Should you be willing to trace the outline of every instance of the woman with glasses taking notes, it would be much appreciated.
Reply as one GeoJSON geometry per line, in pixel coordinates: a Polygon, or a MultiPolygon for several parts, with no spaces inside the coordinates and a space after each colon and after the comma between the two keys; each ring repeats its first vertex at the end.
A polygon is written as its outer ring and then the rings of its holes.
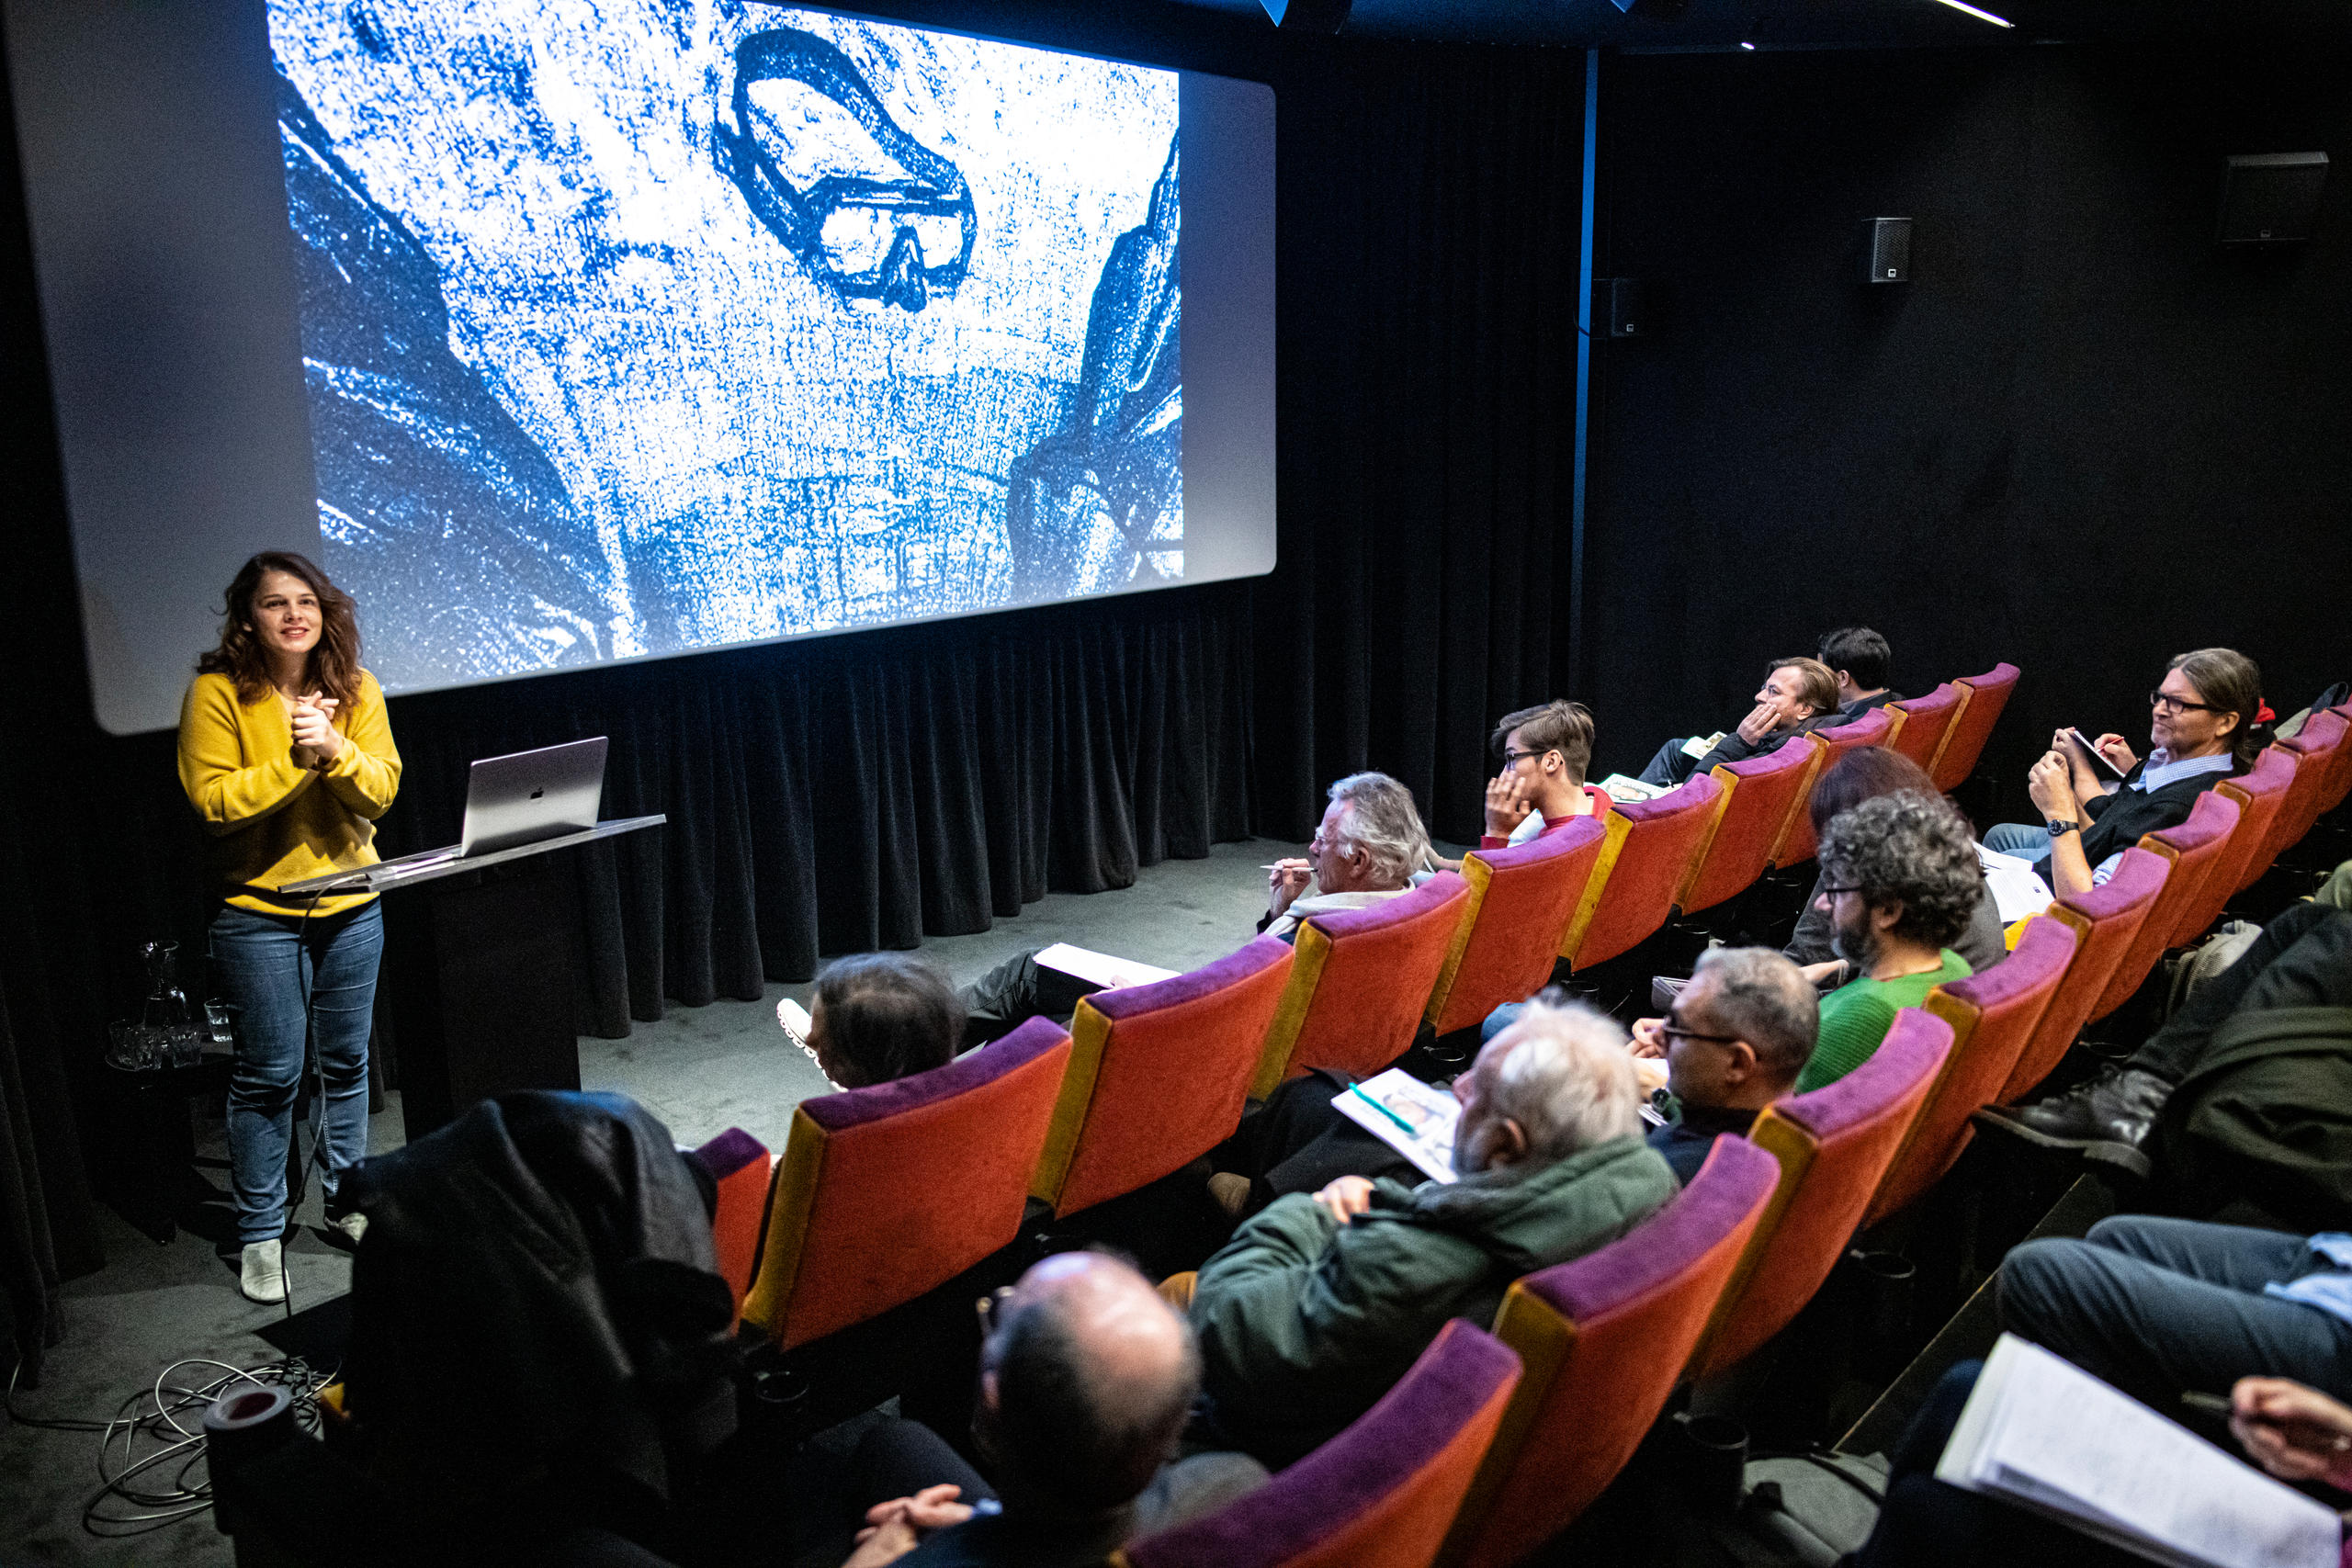
{"type": "Polygon", "coordinates": [[[2045,820],[2041,825],[2000,824],[1986,830],[1985,848],[2038,863],[2035,868],[2058,897],[2079,894],[2104,881],[2121,854],[2146,834],[2185,822],[2199,793],[2248,768],[2267,739],[2258,668],[2252,660],[2230,649],[2205,649],[2173,658],[2158,687],[2150,694],[2152,751],[2138,759],[2121,736],[2110,733],[2086,743],[2073,729],[2055,732],[2052,748],[2029,772],[2029,794],[2045,820]],[[2100,761],[2114,776],[2102,778],[2100,761]]]}

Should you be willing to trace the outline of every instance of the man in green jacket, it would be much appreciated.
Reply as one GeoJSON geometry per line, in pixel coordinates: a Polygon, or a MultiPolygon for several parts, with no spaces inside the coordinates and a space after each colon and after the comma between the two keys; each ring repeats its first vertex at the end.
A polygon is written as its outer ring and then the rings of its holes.
{"type": "Polygon", "coordinates": [[[1250,1221],[1200,1271],[1189,1314],[1201,1344],[1208,1421],[1227,1439],[1276,1469],[1295,1460],[1360,1416],[1399,1379],[1452,1316],[1487,1325],[1513,1280],[1587,1253],[1629,1231],[1678,1190],[1670,1168],[1641,1137],[1637,1089],[1623,1029],[1587,1007],[1535,1004],[1489,1043],[1453,1087],[1462,1107],[1453,1158],[1459,1179],[1416,1186],[1343,1176],[1317,1193],[1284,1195],[1250,1221]]]}

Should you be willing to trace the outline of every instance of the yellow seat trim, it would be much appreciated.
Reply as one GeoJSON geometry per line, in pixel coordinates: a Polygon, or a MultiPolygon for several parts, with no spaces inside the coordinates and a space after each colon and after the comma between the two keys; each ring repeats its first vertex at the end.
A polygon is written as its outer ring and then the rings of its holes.
{"type": "Polygon", "coordinates": [[[1089,998],[1080,1000],[1070,1025],[1070,1052],[1040,1156],[1029,1188],[1030,1195],[1057,1207],[1084,1131],[1112,1030],[1112,1021],[1099,1011],[1089,998]]]}
{"type": "Polygon", "coordinates": [[[1290,976],[1269,1028],[1255,1077],[1249,1090],[1249,1099],[1262,1100],[1272,1094],[1287,1075],[1295,1048],[1311,1008],[1321,975],[1333,946],[1330,938],[1310,919],[1297,927],[1294,942],[1294,961],[1290,976]]]}
{"type": "Polygon", "coordinates": [[[765,1240],[742,1306],[741,1318],[763,1330],[778,1344],[788,1348],[789,1309],[824,1162],[828,1135],[803,1109],[796,1106],[783,1156],[776,1162],[763,1230],[765,1240]]]}
{"type": "Polygon", "coordinates": [[[1424,1012],[1424,1021],[1433,1027],[1442,1015],[1472,939],[1483,901],[1493,877],[1493,867],[1477,852],[1465,853],[1459,874],[1469,889],[1463,912],[1453,935],[1431,996],[1424,1012]]]}
{"type": "Polygon", "coordinates": [[[1580,948],[1604,894],[1609,878],[1633,827],[1632,819],[1612,809],[1608,816],[1605,839],[1575,913],[1561,942],[1560,954],[1573,968],[1576,952],[1580,948]]]}
{"type": "Polygon", "coordinates": [[[1492,1333],[1521,1358],[1523,1371],[1434,1562],[1435,1568],[1450,1568],[1465,1559],[1485,1525],[1495,1499],[1513,1471],[1541,1411],[1577,1341],[1577,1325],[1515,1281],[1508,1290],[1492,1325],[1492,1333]]]}
{"type": "Polygon", "coordinates": [[[1781,1169],[1778,1181],[1739,1257],[1729,1274],[1686,1365],[1686,1376],[1702,1376],[1713,1349],[1745,1295],[1747,1284],[1758,1269],[1787,1211],[1792,1205],[1821,1148],[1814,1135],[1780,1115],[1777,1106],[1768,1106],[1751,1125],[1747,1139],[1773,1156],[1781,1169]]]}
{"type": "Polygon", "coordinates": [[[1694,857],[1686,874],[1677,888],[1671,901],[1675,911],[1679,914],[1708,866],[1713,847],[1739,782],[1738,776],[1731,772],[1727,765],[1719,765],[1710,771],[1719,786],[1718,802],[1708,826],[1701,836],[1694,857]]]}

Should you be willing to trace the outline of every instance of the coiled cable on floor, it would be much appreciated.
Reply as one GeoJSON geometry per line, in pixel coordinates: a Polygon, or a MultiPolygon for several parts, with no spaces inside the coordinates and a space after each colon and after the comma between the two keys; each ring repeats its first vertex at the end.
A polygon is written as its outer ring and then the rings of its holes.
{"type": "Polygon", "coordinates": [[[9,1421],[30,1428],[98,1434],[96,1462],[100,1483],[83,1506],[81,1524],[90,1534],[108,1538],[141,1534],[208,1511],[213,1506],[203,1428],[204,1411],[233,1383],[285,1389],[293,1400],[295,1422],[303,1432],[316,1436],[321,1427],[317,1393],[335,1380],[336,1371],[321,1373],[296,1357],[244,1370],[208,1358],[186,1358],[163,1368],[152,1384],[126,1397],[107,1421],[33,1416],[17,1408],[17,1393],[23,1364],[20,1357],[8,1381],[6,1406],[9,1421]],[[218,1375],[201,1381],[178,1377],[186,1368],[217,1370],[218,1375]]]}

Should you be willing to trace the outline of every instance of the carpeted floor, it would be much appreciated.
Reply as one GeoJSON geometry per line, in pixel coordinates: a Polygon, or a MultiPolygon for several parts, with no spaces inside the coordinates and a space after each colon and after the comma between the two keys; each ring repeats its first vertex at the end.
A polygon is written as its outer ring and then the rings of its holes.
{"type": "MultiPolygon", "coordinates": [[[[107,1267],[65,1287],[65,1341],[51,1353],[40,1389],[17,1392],[12,1407],[24,1417],[104,1421],[184,1358],[249,1368],[277,1359],[308,1330],[333,1320],[350,1279],[349,1258],[320,1240],[315,1190],[299,1213],[303,1231],[288,1247],[296,1321],[289,1333],[284,1312],[245,1303],[209,1235],[226,1234],[225,1145],[219,1106],[195,1106],[198,1186],[176,1236],[160,1245],[109,1213],[107,1267]]],[[[680,1143],[695,1144],[734,1125],[781,1149],[797,1103],[825,1087],[814,1066],[778,1032],[773,1009],[783,995],[807,1001],[808,986],[770,986],[761,1002],[723,1001],[637,1026],[628,1040],[580,1042],[582,1084],[633,1095],[662,1119],[680,1143]]],[[[1204,862],[1170,862],[1143,872],[1134,888],[1094,896],[1052,895],[983,935],[932,940],[922,951],[963,984],[1023,950],[1066,941],[1174,969],[1197,966],[1248,941],[1263,905],[1263,862],[1296,849],[1254,841],[1220,846],[1204,862]]],[[[0,1432],[0,1562],[65,1564],[228,1565],[232,1552],[206,1513],[106,1540],[83,1528],[82,1511],[99,1486],[97,1434],[41,1429],[12,1418],[0,1432]]],[[[402,1141],[398,1097],[371,1121],[371,1148],[381,1151],[402,1141]]],[[[181,1367],[176,1377],[190,1382],[216,1378],[225,1368],[181,1367]]],[[[114,1501],[109,1509],[130,1515],[141,1511],[114,1501]]],[[[119,1439],[108,1469],[121,1465],[119,1439]]]]}

